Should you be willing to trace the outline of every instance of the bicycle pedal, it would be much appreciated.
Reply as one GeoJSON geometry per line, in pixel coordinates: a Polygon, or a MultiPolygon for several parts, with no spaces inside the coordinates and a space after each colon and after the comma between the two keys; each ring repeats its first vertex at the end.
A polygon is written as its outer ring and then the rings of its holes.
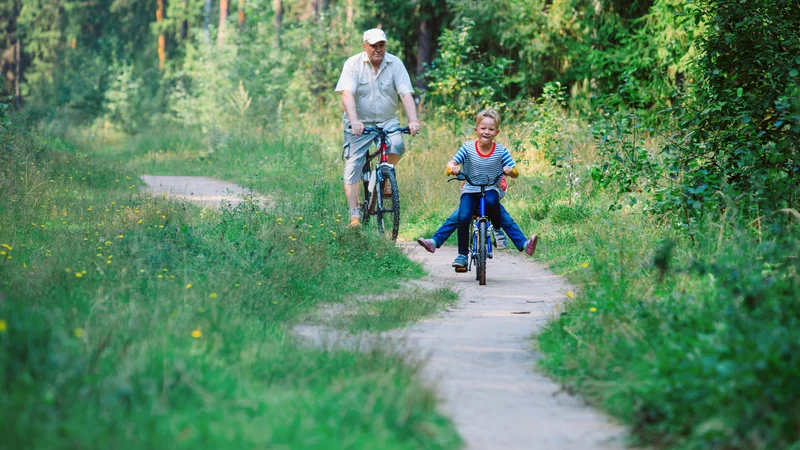
{"type": "Polygon", "coordinates": [[[463,273],[467,272],[467,267],[456,267],[455,270],[456,273],[463,273]]]}

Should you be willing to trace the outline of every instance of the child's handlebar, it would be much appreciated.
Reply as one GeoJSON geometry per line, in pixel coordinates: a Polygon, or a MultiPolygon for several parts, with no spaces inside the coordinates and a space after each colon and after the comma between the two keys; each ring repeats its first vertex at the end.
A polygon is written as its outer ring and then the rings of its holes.
{"type": "MultiPolygon", "coordinates": [[[[512,178],[516,178],[517,177],[519,173],[517,168],[513,166],[511,173],[508,175],[512,177],[512,178]]],[[[446,171],[445,172],[446,176],[450,176],[453,175],[450,167],[446,167],[446,171]]],[[[504,173],[500,173],[493,184],[496,184],[499,179],[503,174],[504,173]]],[[[466,178],[458,178],[458,174],[456,179],[470,181],[466,178]]],[[[470,184],[476,185],[475,184],[470,182],[470,184]]],[[[463,176],[466,177],[466,175],[463,176]]],[[[460,172],[459,175],[461,174],[460,172]]],[[[450,181],[452,180],[447,180],[450,181]]]]}
{"type": "MultiPolygon", "coordinates": [[[[474,182],[463,172],[459,172],[454,178],[450,178],[448,181],[458,180],[462,180],[473,186],[480,187],[487,187],[492,186],[497,184],[500,179],[504,174],[503,172],[499,173],[492,182],[488,182],[489,177],[487,175],[487,183],[478,183],[474,182]]],[[[448,175],[452,175],[449,167],[446,171],[448,175]]]]}

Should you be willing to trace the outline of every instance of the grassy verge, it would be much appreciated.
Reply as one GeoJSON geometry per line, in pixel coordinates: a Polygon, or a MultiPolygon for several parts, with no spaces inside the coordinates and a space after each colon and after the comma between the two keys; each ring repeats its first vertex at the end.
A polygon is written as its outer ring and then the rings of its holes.
{"type": "Polygon", "coordinates": [[[397,328],[398,324],[405,325],[416,322],[444,309],[448,305],[454,304],[459,298],[451,289],[442,288],[433,290],[421,289],[413,290],[405,289],[400,294],[392,295],[388,298],[370,299],[355,302],[351,310],[333,320],[333,325],[347,330],[354,334],[362,331],[373,332],[379,332],[397,328]]]}
{"type": "MultiPolygon", "coordinates": [[[[610,212],[611,196],[591,183],[589,173],[577,170],[581,181],[576,191],[568,191],[566,176],[553,172],[542,156],[527,145],[513,150],[523,176],[511,182],[504,204],[525,233],[535,232],[542,237],[535,256],[579,288],[560,307],[562,311],[537,338],[544,357],[537,366],[584,397],[632,425],[635,436],[652,445],[685,449],[759,449],[800,448],[797,430],[800,425],[800,384],[800,302],[800,230],[791,213],[750,221],[737,217],[734,203],[724,212],[712,213],[694,225],[693,235],[673,227],[674,218],[645,212],[639,204],[610,212]]],[[[457,204],[457,187],[444,184],[443,167],[463,139],[442,128],[428,130],[429,147],[408,157],[400,179],[415,185],[421,195],[409,196],[407,237],[430,236],[457,204]]],[[[576,156],[584,167],[594,161],[593,144],[580,136],[573,137],[583,152],[576,156]]],[[[504,128],[498,142],[514,142],[514,126],[504,128]]]]}
{"type": "Polygon", "coordinates": [[[262,151],[263,171],[264,186],[280,186],[284,200],[267,213],[247,203],[232,210],[212,211],[141,195],[136,172],[126,165],[116,167],[62,141],[46,142],[27,135],[10,133],[2,137],[10,144],[2,156],[0,183],[0,257],[0,432],[8,448],[456,448],[460,442],[448,421],[435,411],[435,397],[416,380],[417,367],[397,355],[381,353],[328,352],[302,347],[286,329],[323,301],[340,301],[347,295],[368,293],[379,279],[387,290],[422,272],[388,241],[345,229],[336,207],[341,192],[312,174],[321,166],[277,144],[262,151]]]}

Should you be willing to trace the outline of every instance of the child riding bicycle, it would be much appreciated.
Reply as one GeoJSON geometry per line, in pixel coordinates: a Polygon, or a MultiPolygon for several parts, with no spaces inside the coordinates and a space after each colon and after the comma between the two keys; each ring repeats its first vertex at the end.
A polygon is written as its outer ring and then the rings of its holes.
{"type": "MultiPolygon", "coordinates": [[[[494,109],[484,109],[476,115],[474,129],[478,137],[477,141],[464,143],[446,166],[450,173],[456,175],[463,170],[472,180],[482,180],[491,179],[501,172],[516,178],[515,162],[506,148],[493,142],[499,131],[500,117],[494,109]]],[[[527,239],[513,219],[499,201],[506,193],[495,184],[486,190],[486,212],[494,226],[500,225],[519,251],[524,251],[529,255],[533,255],[539,238],[534,234],[527,239]]],[[[457,223],[458,235],[458,256],[451,265],[457,268],[466,268],[468,262],[469,240],[469,225],[480,200],[480,188],[467,183],[462,188],[457,223]]],[[[431,239],[418,238],[418,243],[432,253],[445,241],[453,231],[452,223],[448,220],[437,231],[431,239]]]]}

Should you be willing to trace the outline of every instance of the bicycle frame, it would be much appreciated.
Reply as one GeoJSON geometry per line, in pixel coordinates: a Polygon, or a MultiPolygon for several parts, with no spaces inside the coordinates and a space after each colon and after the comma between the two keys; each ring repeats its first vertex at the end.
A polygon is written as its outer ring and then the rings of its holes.
{"type": "Polygon", "coordinates": [[[362,178],[365,188],[364,194],[365,196],[362,208],[362,216],[366,222],[371,215],[377,215],[379,232],[384,233],[385,225],[382,218],[388,214],[392,219],[392,239],[396,238],[399,227],[399,193],[397,189],[396,177],[393,164],[388,163],[388,137],[396,132],[411,134],[408,127],[385,130],[377,127],[369,126],[364,129],[364,133],[375,133],[379,139],[376,152],[372,153],[367,152],[366,159],[362,171],[362,178]],[[381,191],[384,183],[392,186],[393,195],[388,207],[384,204],[384,196],[381,191]],[[372,171],[371,162],[380,154],[380,160],[372,171]]]}

